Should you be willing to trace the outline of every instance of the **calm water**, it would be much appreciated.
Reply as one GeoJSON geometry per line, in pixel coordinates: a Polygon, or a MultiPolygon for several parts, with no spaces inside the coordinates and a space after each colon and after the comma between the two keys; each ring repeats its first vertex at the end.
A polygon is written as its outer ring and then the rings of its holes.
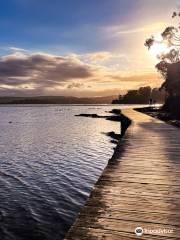
{"type": "Polygon", "coordinates": [[[112,154],[115,146],[104,133],[111,131],[120,132],[120,124],[116,122],[107,121],[103,119],[94,119],[90,118],[74,117],[75,114],[84,113],[95,113],[104,115],[104,112],[112,109],[112,106],[47,106],[8,106],[0,107],[0,240],[51,240],[62,239],[78,213],[88,196],[92,187],[97,180],[112,154]]]}

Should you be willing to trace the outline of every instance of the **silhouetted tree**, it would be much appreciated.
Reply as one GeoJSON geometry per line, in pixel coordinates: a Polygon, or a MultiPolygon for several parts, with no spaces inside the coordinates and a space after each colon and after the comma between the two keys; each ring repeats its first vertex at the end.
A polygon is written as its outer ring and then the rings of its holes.
{"type": "MultiPolygon", "coordinates": [[[[156,44],[166,44],[168,49],[168,52],[158,55],[159,62],[156,66],[157,69],[162,75],[165,80],[166,81],[162,84],[161,89],[166,89],[164,90],[168,93],[168,97],[165,103],[164,108],[165,109],[172,112],[179,116],[180,116],[180,110],[179,106],[180,102],[180,22],[177,27],[171,26],[168,27],[162,32],[161,37],[162,37],[161,41],[157,40],[156,40],[154,36],[152,36],[146,40],[145,45],[150,50],[152,46],[156,44]]],[[[172,18],[175,18],[180,17],[180,12],[173,12],[172,18]]]]}
{"type": "Polygon", "coordinates": [[[142,87],[137,90],[130,90],[123,96],[121,95],[120,94],[118,99],[112,101],[112,103],[117,104],[148,104],[150,99],[151,98],[156,101],[156,102],[161,103],[164,101],[165,95],[164,91],[162,91],[160,92],[158,88],[156,88],[150,89],[152,88],[148,86],[146,87],[142,87]]]}

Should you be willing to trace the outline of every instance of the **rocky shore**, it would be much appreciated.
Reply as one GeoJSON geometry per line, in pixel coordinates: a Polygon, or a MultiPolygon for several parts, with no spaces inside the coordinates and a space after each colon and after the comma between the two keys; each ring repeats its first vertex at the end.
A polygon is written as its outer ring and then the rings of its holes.
{"type": "Polygon", "coordinates": [[[113,115],[105,115],[101,116],[97,114],[84,114],[84,113],[76,115],[74,116],[80,117],[84,117],[99,118],[103,118],[107,120],[112,121],[120,122],[121,124],[121,129],[120,134],[117,134],[113,132],[108,132],[110,133],[106,134],[115,140],[118,140],[123,137],[127,129],[131,124],[131,120],[123,114],[122,113],[120,109],[114,109],[107,113],[111,113],[113,115]]]}
{"type": "Polygon", "coordinates": [[[143,108],[136,108],[135,110],[146,114],[158,119],[159,119],[166,122],[167,123],[175,126],[179,128],[180,128],[180,119],[176,116],[173,114],[169,112],[167,112],[160,108],[154,107],[147,107],[143,108]]]}

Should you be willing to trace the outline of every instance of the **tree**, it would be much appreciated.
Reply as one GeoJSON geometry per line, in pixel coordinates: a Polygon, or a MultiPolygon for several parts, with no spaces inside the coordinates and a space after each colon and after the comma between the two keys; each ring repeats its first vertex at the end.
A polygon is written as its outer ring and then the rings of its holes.
{"type": "MultiPolygon", "coordinates": [[[[164,108],[166,108],[166,110],[171,111],[179,116],[180,116],[179,103],[180,105],[180,22],[176,27],[174,26],[170,26],[166,27],[164,31],[161,34],[161,41],[157,40],[154,36],[152,36],[145,41],[145,45],[149,50],[156,44],[162,44],[167,46],[168,51],[164,53],[158,55],[159,62],[156,66],[157,69],[161,74],[165,80],[166,81],[162,84],[161,89],[165,89],[169,96],[165,103],[164,108]]],[[[180,17],[180,12],[173,12],[172,17],[174,19],[176,19],[180,17]]]]}
{"type": "Polygon", "coordinates": [[[161,91],[160,93],[159,89],[155,88],[151,89],[150,85],[145,87],[140,87],[139,89],[135,90],[130,90],[124,95],[119,95],[118,99],[113,100],[113,102],[111,103],[118,104],[148,104],[151,97],[152,98],[156,101],[156,102],[161,103],[164,101],[165,95],[164,91],[161,91]]]}

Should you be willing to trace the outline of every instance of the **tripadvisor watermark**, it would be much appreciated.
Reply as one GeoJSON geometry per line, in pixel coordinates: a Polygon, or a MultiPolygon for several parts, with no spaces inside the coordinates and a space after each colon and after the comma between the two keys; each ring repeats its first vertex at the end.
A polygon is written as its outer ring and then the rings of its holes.
{"type": "Polygon", "coordinates": [[[135,230],[135,234],[139,237],[140,236],[142,236],[144,231],[143,232],[143,228],[139,227],[138,226],[135,230]]]}
{"type": "Polygon", "coordinates": [[[135,234],[139,237],[143,235],[144,234],[151,234],[156,235],[156,234],[160,235],[167,234],[172,234],[174,231],[174,229],[164,228],[151,229],[147,228],[137,227],[135,230],[135,234]]]}

